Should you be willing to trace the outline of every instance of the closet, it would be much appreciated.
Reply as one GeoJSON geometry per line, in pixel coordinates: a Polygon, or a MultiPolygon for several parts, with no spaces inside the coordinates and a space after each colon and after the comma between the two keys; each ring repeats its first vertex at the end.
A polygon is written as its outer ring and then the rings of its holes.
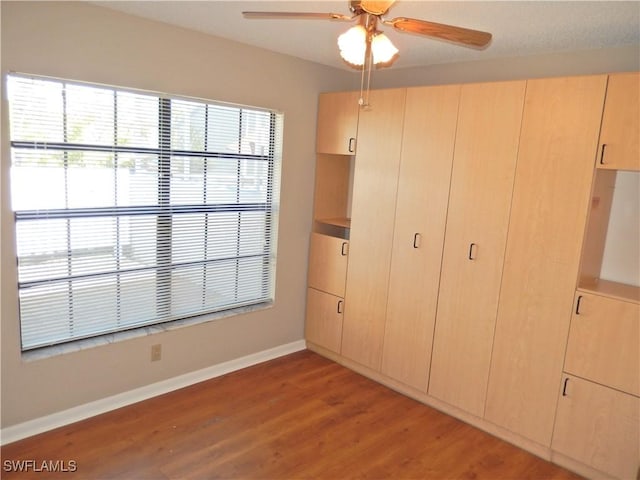
{"type": "Polygon", "coordinates": [[[346,276],[349,241],[350,214],[349,210],[350,174],[353,165],[358,117],[358,94],[354,92],[340,92],[320,95],[318,107],[318,127],[316,149],[315,193],[313,219],[313,231],[310,238],[310,246],[305,331],[307,341],[338,354],[341,349],[346,276]]]}
{"type": "Polygon", "coordinates": [[[460,86],[407,88],[395,215],[388,297],[386,311],[381,370],[383,374],[421,391],[427,391],[443,243],[460,93],[460,86]]]}
{"type": "Polygon", "coordinates": [[[483,413],[501,280],[504,252],[507,234],[526,81],[463,85],[462,90],[455,147],[443,263],[440,275],[441,279],[429,390],[429,394],[480,417],[483,413]]]}
{"type": "Polygon", "coordinates": [[[559,393],[552,443],[555,460],[577,462],[618,478],[635,478],[639,470],[640,430],[640,155],[638,148],[640,121],[640,73],[624,73],[609,75],[587,226],[582,252],[580,276],[573,303],[568,341],[564,359],[562,387],[559,393]]]}
{"type": "Polygon", "coordinates": [[[320,95],[313,232],[310,241],[306,334],[308,347],[403,393],[442,410],[587,477],[634,478],[640,466],[640,271],[640,155],[638,151],[640,73],[615,74],[371,91],[368,105],[359,107],[355,91],[320,95]]]}
{"type": "Polygon", "coordinates": [[[369,98],[370,105],[361,108],[358,125],[358,135],[353,184],[349,257],[347,276],[345,311],[341,354],[346,357],[374,370],[380,370],[381,364],[390,267],[394,228],[395,211],[403,127],[406,89],[371,91],[369,98]]]}
{"type": "Polygon", "coordinates": [[[607,78],[603,76],[593,76],[528,80],[527,86],[509,227],[487,396],[485,417],[492,422],[542,445],[550,445],[552,430],[573,301],[588,206],[607,78]]]}

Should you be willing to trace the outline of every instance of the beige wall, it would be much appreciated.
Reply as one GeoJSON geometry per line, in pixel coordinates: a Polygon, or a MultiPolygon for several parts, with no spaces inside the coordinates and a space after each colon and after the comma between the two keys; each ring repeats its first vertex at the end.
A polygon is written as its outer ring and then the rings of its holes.
{"type": "MultiPolygon", "coordinates": [[[[38,3],[1,1],[1,45],[2,79],[10,70],[201,97],[278,109],[285,113],[284,148],[278,254],[276,304],[270,309],[36,361],[23,361],[20,356],[12,221],[7,192],[9,159],[7,140],[6,99],[2,91],[2,189],[1,318],[2,428],[302,338],[308,240],[310,226],[313,183],[316,103],[319,91],[354,90],[360,86],[358,73],[337,70],[202,34],[132,17],[89,4],[53,2],[38,3]],[[150,344],[163,344],[163,361],[149,362],[150,344]]],[[[441,65],[406,70],[390,69],[373,72],[372,88],[484,81],[636,70],[640,70],[640,51],[637,46],[613,49],[441,65]]]]}
{"type": "Polygon", "coordinates": [[[312,205],[317,94],[321,91],[357,88],[357,81],[352,74],[255,48],[127,15],[84,3],[39,3],[2,1],[1,55],[3,86],[6,73],[12,71],[55,76],[220,100],[277,109],[284,112],[285,120],[277,274],[276,303],[270,309],[39,360],[23,361],[20,354],[12,222],[7,190],[9,161],[5,93],[2,99],[2,280],[1,288],[2,338],[2,426],[5,427],[303,338],[307,251],[312,205]],[[150,344],[162,343],[164,358],[159,362],[150,363],[150,344]]]}

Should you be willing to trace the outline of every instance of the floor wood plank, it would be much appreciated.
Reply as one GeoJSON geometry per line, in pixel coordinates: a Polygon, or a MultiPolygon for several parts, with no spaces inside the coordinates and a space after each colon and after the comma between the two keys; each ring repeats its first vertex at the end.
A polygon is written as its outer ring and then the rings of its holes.
{"type": "Polygon", "coordinates": [[[57,478],[80,479],[351,479],[534,479],[567,480],[579,477],[453,418],[401,395],[309,351],[303,351],[245,369],[2,447],[3,479],[57,478]],[[7,461],[34,460],[37,466],[48,460],[76,461],[77,472],[12,472],[5,469],[7,461]]]}

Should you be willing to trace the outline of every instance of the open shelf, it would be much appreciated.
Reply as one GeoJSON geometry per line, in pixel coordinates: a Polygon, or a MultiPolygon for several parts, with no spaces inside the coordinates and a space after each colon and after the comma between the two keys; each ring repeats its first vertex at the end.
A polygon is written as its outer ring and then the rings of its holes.
{"type": "Polygon", "coordinates": [[[582,256],[578,290],[588,293],[628,302],[640,303],[640,287],[636,286],[640,279],[640,273],[638,269],[640,257],[639,236],[640,231],[638,198],[640,194],[640,174],[636,172],[609,170],[596,170],[591,206],[582,256]]]}
{"type": "Polygon", "coordinates": [[[324,218],[316,219],[316,222],[329,225],[345,228],[350,228],[351,220],[350,218],[338,217],[332,218],[324,218]]]}
{"type": "Polygon", "coordinates": [[[350,203],[352,176],[352,170],[354,166],[354,158],[342,155],[317,154],[314,208],[314,223],[313,232],[349,240],[351,222],[350,215],[350,203]]]}
{"type": "Polygon", "coordinates": [[[619,300],[632,302],[635,303],[640,303],[640,287],[620,283],[601,279],[597,279],[584,277],[579,280],[578,290],[586,293],[590,293],[619,300]]]}

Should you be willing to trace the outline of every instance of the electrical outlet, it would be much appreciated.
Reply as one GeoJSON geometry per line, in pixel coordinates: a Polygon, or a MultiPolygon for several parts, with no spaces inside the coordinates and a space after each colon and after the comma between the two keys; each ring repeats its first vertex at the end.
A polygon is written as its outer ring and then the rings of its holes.
{"type": "Polygon", "coordinates": [[[161,344],[156,344],[151,346],[151,360],[152,362],[161,360],[161,344]]]}

